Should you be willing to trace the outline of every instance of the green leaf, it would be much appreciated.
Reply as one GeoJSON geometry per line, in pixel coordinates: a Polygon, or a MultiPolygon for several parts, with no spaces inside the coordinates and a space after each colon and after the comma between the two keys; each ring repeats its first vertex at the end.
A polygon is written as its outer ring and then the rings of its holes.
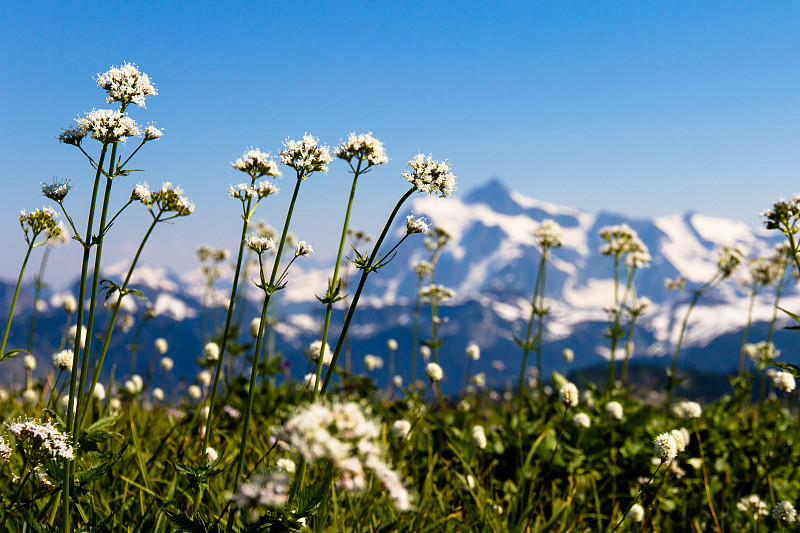
{"type": "Polygon", "coordinates": [[[296,506],[295,516],[301,518],[306,517],[314,513],[329,494],[332,477],[331,473],[327,473],[322,480],[307,487],[299,492],[295,501],[296,506]]]}
{"type": "Polygon", "coordinates": [[[191,516],[181,513],[172,512],[168,510],[164,510],[167,517],[175,527],[175,531],[191,533],[218,533],[221,531],[218,526],[210,528],[199,516],[191,516]]]}

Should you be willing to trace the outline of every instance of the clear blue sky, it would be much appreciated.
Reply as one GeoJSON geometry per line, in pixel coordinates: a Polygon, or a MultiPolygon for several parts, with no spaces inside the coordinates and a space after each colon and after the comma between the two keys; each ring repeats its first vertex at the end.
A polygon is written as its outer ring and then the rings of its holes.
{"type": "MultiPolygon", "coordinates": [[[[150,75],[160,94],[132,114],[141,125],[152,121],[165,130],[165,137],[144,147],[134,166],[147,171],[114,185],[121,202],[139,179],[154,184],[166,179],[180,183],[197,206],[195,215],[158,230],[144,261],[191,268],[198,243],[235,248],[239,224],[237,203],[227,198],[227,186],[241,180],[229,164],[251,145],[276,153],[282,140],[310,132],[332,146],[352,132],[371,131],[385,143],[391,162],[361,181],[353,224],[374,234],[406,185],[398,175],[417,150],[451,160],[462,193],[494,175],[525,195],[594,212],[604,210],[648,217],[691,210],[758,223],[757,213],[779,198],[800,191],[800,61],[800,4],[793,2],[526,2],[498,4],[485,2],[190,2],[2,2],[0,11],[0,228],[5,251],[0,267],[1,277],[15,277],[25,249],[15,217],[19,209],[43,205],[38,182],[57,176],[71,179],[75,188],[67,202],[78,220],[84,217],[93,175],[77,150],[54,140],[61,128],[86,111],[107,105],[92,77],[128,60],[150,75]]],[[[317,246],[320,261],[331,256],[348,194],[349,177],[339,163],[326,175],[313,176],[303,186],[294,231],[317,246]]],[[[110,260],[122,258],[136,244],[148,221],[142,212],[125,214],[106,248],[110,260]]],[[[279,225],[293,184],[285,178],[279,198],[265,200],[257,216],[279,225]]],[[[77,269],[77,246],[58,255],[77,269]]]]}

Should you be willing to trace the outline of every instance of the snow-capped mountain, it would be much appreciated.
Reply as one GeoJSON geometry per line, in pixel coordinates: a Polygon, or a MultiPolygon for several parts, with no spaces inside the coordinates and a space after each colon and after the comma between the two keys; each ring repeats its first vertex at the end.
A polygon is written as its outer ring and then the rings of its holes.
{"type": "MultiPolygon", "coordinates": [[[[514,341],[528,321],[540,254],[534,231],[547,218],[561,225],[563,246],[551,252],[546,278],[547,314],[544,353],[545,369],[568,370],[560,355],[565,347],[575,351],[574,367],[598,364],[609,355],[609,342],[603,335],[609,318],[604,308],[613,304],[613,260],[598,253],[602,242],[597,232],[604,226],[625,223],[636,230],[654,257],[649,267],[636,272],[636,293],[653,301],[640,321],[635,337],[634,358],[668,366],[671,355],[690,295],[666,290],[663,282],[683,275],[689,288],[700,286],[716,273],[718,252],[723,245],[742,245],[749,257],[768,256],[782,236],[741,222],[693,213],[640,220],[613,213],[589,214],[570,207],[549,204],[509,190],[496,178],[460,198],[415,197],[406,214],[424,215],[434,226],[445,229],[452,237],[436,266],[435,281],[456,290],[456,296],[441,308],[443,345],[440,358],[452,391],[461,385],[468,365],[463,348],[472,341],[481,345],[483,356],[469,371],[486,371],[491,380],[504,380],[520,374],[521,350],[514,341]],[[503,361],[506,371],[492,370],[491,361],[503,361]]],[[[407,381],[410,374],[411,319],[418,279],[410,265],[428,256],[421,235],[413,235],[404,242],[394,260],[377,273],[370,275],[350,332],[354,371],[363,370],[362,359],[368,352],[387,358],[386,340],[393,337],[400,343],[395,370],[407,381]]],[[[194,360],[202,351],[201,331],[209,332],[212,319],[219,325],[230,289],[230,278],[217,284],[217,317],[202,310],[206,279],[199,270],[178,274],[163,266],[139,266],[131,281],[160,313],[141,333],[141,358],[153,360],[152,339],[163,336],[173,344],[170,353],[191,380],[194,360]]],[[[747,318],[749,294],[731,279],[700,300],[691,317],[679,364],[705,370],[727,371],[737,366],[742,332],[747,318]]],[[[324,293],[331,267],[311,268],[294,265],[286,289],[278,293],[278,347],[295,366],[294,374],[300,376],[307,364],[301,350],[319,334],[322,309],[315,295],[324,293]]],[[[50,294],[42,309],[39,331],[54,331],[58,334],[43,340],[39,351],[46,353],[58,343],[64,316],[56,310],[59,294],[50,294]]],[[[749,341],[763,340],[774,311],[774,291],[766,288],[756,299],[749,341]]],[[[31,295],[20,303],[15,340],[19,346],[26,339],[31,295]]],[[[798,363],[792,333],[779,330],[774,337],[786,360],[798,363]]],[[[116,334],[115,359],[125,373],[126,345],[131,343],[135,328],[127,334],[116,334]]],[[[247,292],[248,306],[242,310],[243,331],[257,311],[259,291],[247,292]]],[[[800,310],[800,295],[793,285],[784,292],[781,302],[788,309],[800,310]]],[[[103,278],[120,279],[128,266],[120,264],[104,268],[103,278]]],[[[398,217],[397,227],[386,245],[391,246],[405,234],[404,217],[398,217]]],[[[430,313],[424,310],[419,329],[424,340],[430,333],[430,313]]],[[[0,286],[1,307],[8,308],[13,287],[0,286]]],[[[332,344],[344,315],[340,309],[334,313],[332,344]]],[[[141,301],[129,312],[138,318],[143,308],[141,301]]],[[[384,382],[389,378],[387,366],[376,374],[384,382]]],[[[779,312],[779,326],[790,322],[779,312]]]]}

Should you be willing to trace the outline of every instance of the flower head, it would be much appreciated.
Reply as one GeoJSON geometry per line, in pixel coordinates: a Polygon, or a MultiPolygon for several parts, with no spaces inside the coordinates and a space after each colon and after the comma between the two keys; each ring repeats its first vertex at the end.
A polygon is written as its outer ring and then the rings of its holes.
{"type": "Polygon", "coordinates": [[[419,278],[423,278],[429,275],[433,268],[433,266],[430,262],[423,260],[414,263],[412,266],[413,269],[419,278]]]}
{"type": "Polygon", "coordinates": [[[752,516],[754,520],[758,520],[760,516],[767,516],[768,514],[767,504],[761,500],[761,498],[757,495],[753,494],[742,498],[737,503],[737,510],[748,513],[752,516]]]}
{"type": "Polygon", "coordinates": [[[702,414],[702,408],[699,403],[685,400],[678,403],[673,409],[673,411],[676,415],[686,419],[699,418],[702,414]]]}
{"type": "Polygon", "coordinates": [[[438,193],[440,197],[444,198],[452,194],[455,188],[455,176],[451,171],[448,162],[439,162],[433,159],[432,156],[425,156],[421,153],[416,155],[409,161],[408,165],[411,169],[407,171],[403,172],[403,177],[407,179],[418,192],[424,192],[432,195],[438,193]]]}
{"type": "Polygon", "coordinates": [[[398,343],[396,339],[390,338],[387,342],[387,348],[391,351],[396,351],[398,348],[398,343]]]}
{"type": "Polygon", "coordinates": [[[304,257],[312,253],[313,253],[313,249],[311,245],[305,241],[299,241],[295,246],[295,257],[303,256],[304,257]]]}
{"type": "Polygon", "coordinates": [[[637,232],[625,223],[621,225],[605,226],[599,232],[599,236],[607,242],[599,249],[602,255],[614,256],[618,258],[625,254],[634,253],[647,253],[647,248],[639,238],[637,232]]]}
{"type": "Polygon", "coordinates": [[[179,186],[175,186],[170,182],[164,182],[161,188],[150,192],[150,201],[142,199],[141,201],[147,208],[152,210],[154,204],[162,213],[173,213],[177,216],[187,216],[193,212],[195,207],[183,194],[183,190],[179,186]]]}
{"type": "Polygon", "coordinates": [[[718,261],[718,267],[724,278],[730,277],[738,267],[741,264],[745,261],[745,254],[741,247],[737,246],[733,247],[724,246],[720,253],[718,261]]]}
{"type": "Polygon", "coordinates": [[[67,349],[62,351],[55,353],[52,358],[53,365],[56,369],[63,370],[71,370],[73,365],[74,355],[73,350],[67,349]]]}
{"type": "Polygon", "coordinates": [[[439,284],[433,284],[426,287],[424,287],[420,290],[419,294],[423,302],[428,303],[440,303],[449,299],[455,296],[455,291],[439,284]]]}
{"type": "Polygon", "coordinates": [[[424,218],[425,217],[418,217],[416,218],[412,215],[408,215],[406,218],[406,225],[407,235],[418,233],[425,233],[428,231],[429,227],[424,218]]]}
{"type": "Polygon", "coordinates": [[[608,414],[613,418],[617,420],[622,420],[623,416],[623,409],[622,405],[618,402],[614,401],[611,401],[606,404],[605,409],[608,414]]]}
{"type": "Polygon", "coordinates": [[[642,522],[644,518],[645,511],[641,504],[636,503],[632,506],[628,512],[627,518],[634,522],[642,522]]]}
{"type": "Polygon", "coordinates": [[[561,401],[565,406],[569,407],[573,407],[577,406],[579,399],[579,392],[575,384],[568,382],[561,387],[559,391],[559,397],[561,401]]]}
{"type": "Polygon", "coordinates": [[[269,154],[262,152],[260,149],[252,148],[245,152],[244,155],[231,164],[237,170],[247,173],[253,180],[259,177],[265,176],[276,177],[280,177],[281,173],[274,161],[269,159],[269,154]]]}
{"type": "Polygon", "coordinates": [[[58,430],[52,422],[48,421],[44,423],[28,419],[20,419],[8,425],[8,432],[14,435],[15,447],[27,464],[36,467],[43,464],[52,459],[61,458],[72,460],[74,456],[73,448],[70,444],[69,435],[58,430]]]}
{"type": "Polygon", "coordinates": [[[45,241],[60,234],[63,226],[59,225],[56,220],[57,215],[53,209],[48,207],[44,207],[29,213],[23,210],[19,216],[20,225],[23,231],[26,242],[30,245],[35,246],[34,242],[37,236],[41,234],[46,234],[45,241]]]}
{"type": "Polygon", "coordinates": [[[371,371],[383,368],[384,362],[382,358],[374,355],[369,354],[364,357],[364,365],[367,371],[371,371]]]}
{"type": "Polygon", "coordinates": [[[654,456],[664,461],[671,461],[677,456],[678,450],[678,445],[673,435],[669,433],[664,433],[657,436],[654,440],[653,444],[654,456]]]}
{"type": "Polygon", "coordinates": [[[86,131],[79,127],[68,127],[63,129],[61,133],[57,136],[59,142],[76,146],[80,146],[81,142],[86,135],[86,131]]]}
{"type": "Polygon", "coordinates": [[[543,249],[548,248],[556,248],[562,246],[561,233],[561,228],[554,220],[547,219],[542,221],[542,222],[536,230],[535,235],[539,244],[543,249]]]}
{"type": "Polygon", "coordinates": [[[319,171],[328,172],[328,165],[332,159],[328,148],[323,145],[319,145],[319,139],[308,134],[305,134],[302,140],[298,141],[288,139],[283,143],[284,148],[280,153],[280,161],[284,164],[296,170],[298,179],[306,179],[311,173],[319,171]]]}
{"type": "Polygon", "coordinates": [[[796,387],[796,383],[795,378],[791,373],[783,371],[778,371],[773,377],[773,383],[775,387],[785,393],[788,393],[794,391],[796,387]]]}
{"type": "MultiPolygon", "coordinates": [[[[316,340],[311,343],[306,351],[306,354],[309,359],[313,361],[318,361],[320,354],[322,342],[320,340],[316,340]]],[[[330,365],[333,357],[333,354],[328,343],[326,343],[324,348],[323,355],[323,365],[330,365]]]]}
{"type": "Polygon", "coordinates": [[[139,201],[148,207],[152,205],[153,201],[151,192],[147,183],[145,182],[141,182],[136,185],[132,192],[130,199],[133,201],[139,201]]]}
{"type": "Polygon", "coordinates": [[[411,423],[406,420],[402,419],[394,422],[392,428],[393,431],[396,436],[401,439],[405,439],[410,432],[411,428],[411,423]]]}
{"type": "Polygon", "coordinates": [[[35,357],[31,354],[28,354],[23,357],[23,365],[25,369],[30,371],[35,370],[37,365],[35,357]]]}
{"type": "Polygon", "coordinates": [[[772,517],[782,523],[792,523],[796,521],[797,513],[792,503],[786,500],[783,500],[777,504],[773,510],[772,517]]]}
{"type": "Polygon", "coordinates": [[[123,106],[133,103],[142,108],[145,108],[145,97],[152,95],[156,95],[157,91],[146,74],[139,71],[135,64],[125,63],[119,67],[113,67],[106,72],[98,75],[96,80],[99,87],[108,92],[107,103],[120,102],[123,106]]]}
{"type": "MultiPolygon", "coordinates": [[[[154,342],[154,346],[157,352],[162,355],[168,351],[168,342],[163,338],[157,338],[154,342]]],[[[162,369],[164,366],[164,360],[169,358],[163,358],[161,363],[162,369]]],[[[165,370],[172,369],[170,364],[170,368],[165,370]]],[[[171,363],[171,358],[170,361],[171,363]]]]}
{"type": "Polygon", "coordinates": [[[475,425],[472,429],[472,433],[473,441],[478,449],[485,449],[487,444],[487,440],[485,432],[484,427],[480,425],[475,425]]]}
{"type": "Polygon", "coordinates": [[[383,145],[380,141],[373,137],[371,132],[356,136],[354,132],[350,134],[348,140],[340,145],[334,153],[335,156],[346,161],[351,162],[354,157],[359,161],[367,161],[369,166],[383,164],[389,161],[383,145]]]}
{"type": "Polygon", "coordinates": [[[562,353],[562,356],[565,362],[570,363],[574,360],[574,352],[573,350],[569,348],[565,348],[562,353]]]}
{"type": "Polygon", "coordinates": [[[478,361],[480,358],[480,347],[475,343],[469,343],[466,348],[465,351],[468,358],[473,361],[478,361]]]}
{"type": "Polygon", "coordinates": [[[158,129],[155,125],[151,124],[146,127],[144,135],[144,141],[150,141],[155,140],[163,136],[163,129],[158,129]]]}
{"type": "Polygon", "coordinates": [[[169,357],[163,357],[160,361],[159,365],[162,370],[167,371],[171,371],[174,366],[174,361],[169,357]]]}
{"type": "Polygon", "coordinates": [[[275,241],[267,237],[263,237],[251,232],[245,239],[245,245],[252,250],[259,254],[261,254],[275,247],[275,241]]]}
{"type": "Polygon", "coordinates": [[[267,508],[281,508],[287,503],[290,489],[290,477],[285,473],[281,472],[264,475],[255,475],[247,482],[241,485],[238,493],[230,497],[233,506],[246,512],[245,516],[248,521],[254,522],[263,514],[263,510],[267,508]]]}
{"type": "Polygon", "coordinates": [[[69,180],[59,180],[55,177],[52,183],[48,184],[44,183],[41,184],[42,193],[47,198],[60,203],[66,196],[70,190],[69,180]]]}
{"type": "Polygon", "coordinates": [[[213,342],[209,342],[205,344],[203,350],[203,354],[204,358],[208,361],[218,361],[220,354],[220,346],[213,342]]]}
{"type": "Polygon", "coordinates": [[[425,374],[432,382],[440,382],[443,378],[443,370],[439,364],[431,362],[426,365],[425,374]]]}
{"type": "Polygon", "coordinates": [[[133,119],[128,116],[123,114],[120,110],[98,109],[93,109],[83,118],[76,119],[79,128],[87,135],[105,144],[108,144],[124,140],[129,137],[139,135],[141,132],[138,126],[133,119]]]}
{"type": "Polygon", "coordinates": [[[591,420],[589,416],[585,413],[577,413],[573,416],[572,421],[577,427],[582,428],[589,428],[591,425],[591,420]]]}

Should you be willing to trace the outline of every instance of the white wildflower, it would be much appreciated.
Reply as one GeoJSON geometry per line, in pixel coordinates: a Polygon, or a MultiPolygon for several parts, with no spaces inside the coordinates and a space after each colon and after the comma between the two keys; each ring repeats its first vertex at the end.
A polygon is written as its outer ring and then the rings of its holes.
{"type": "Polygon", "coordinates": [[[139,128],[133,119],[118,110],[102,109],[93,109],[83,118],[76,119],[79,127],[85,134],[105,144],[108,144],[120,141],[124,141],[127,137],[136,136],[141,133],[139,128]]]}
{"type": "MultiPolygon", "coordinates": [[[[309,359],[315,362],[319,360],[321,345],[322,344],[320,340],[316,340],[310,344],[306,351],[306,354],[309,359]]],[[[333,357],[333,354],[328,343],[326,343],[324,348],[323,355],[323,359],[322,363],[325,365],[330,365],[333,357]]]]}
{"type": "Polygon", "coordinates": [[[452,194],[455,188],[455,176],[451,171],[448,162],[439,162],[433,159],[432,156],[425,156],[421,154],[417,154],[407,163],[411,170],[403,172],[403,177],[407,179],[413,186],[416,191],[427,193],[431,195],[438,193],[440,197],[444,198],[452,194]]]}
{"type": "Polygon", "coordinates": [[[145,108],[145,97],[152,95],[156,95],[157,91],[146,74],[139,71],[135,64],[126,63],[118,67],[114,66],[104,73],[99,73],[96,79],[97,85],[108,93],[107,103],[119,102],[124,105],[132,103],[142,108],[145,108]]]}
{"type": "Polygon", "coordinates": [[[231,164],[235,169],[246,173],[250,175],[253,180],[262,176],[266,176],[279,177],[281,173],[275,162],[269,159],[269,154],[263,152],[259,149],[255,148],[251,148],[241,157],[231,164]]]}
{"type": "Polygon", "coordinates": [[[172,370],[174,366],[174,360],[169,357],[162,357],[159,364],[161,369],[168,372],[172,370]]]}
{"type": "Polygon", "coordinates": [[[582,428],[589,428],[591,424],[590,417],[585,413],[577,413],[573,416],[572,421],[577,427],[582,428]]]}
{"type": "Polygon", "coordinates": [[[396,436],[401,439],[405,439],[410,432],[411,428],[411,423],[406,420],[402,419],[394,422],[392,428],[393,431],[396,436]]]}
{"type": "Polygon", "coordinates": [[[439,364],[431,362],[426,365],[425,374],[432,382],[440,382],[443,378],[443,370],[439,364]]]}
{"type": "Polygon", "coordinates": [[[371,371],[383,368],[384,362],[381,357],[369,354],[364,357],[364,365],[367,371],[371,371]]]}
{"type": "Polygon", "coordinates": [[[306,179],[311,173],[319,171],[328,172],[328,165],[332,159],[328,148],[323,145],[319,145],[319,139],[306,133],[301,141],[297,141],[288,139],[283,143],[284,148],[280,153],[280,161],[284,164],[296,170],[298,179],[306,179]]]}
{"type": "Polygon", "coordinates": [[[28,354],[23,357],[23,365],[26,370],[31,371],[35,370],[37,363],[35,358],[32,354],[28,354]]]}
{"type": "Polygon", "coordinates": [[[73,350],[67,349],[53,354],[52,359],[53,365],[56,369],[63,370],[71,370],[72,368],[74,356],[73,350]]]}
{"type": "Polygon", "coordinates": [[[579,392],[575,384],[568,382],[561,387],[559,391],[559,397],[561,401],[565,406],[570,407],[574,407],[578,405],[579,397],[579,392]]]}
{"type": "Polygon", "coordinates": [[[473,441],[478,449],[485,449],[487,444],[487,440],[483,426],[479,425],[475,425],[472,429],[472,433],[473,441]]]}
{"type": "Polygon", "coordinates": [[[335,156],[349,162],[354,158],[360,161],[366,160],[369,166],[384,164],[388,161],[383,144],[378,140],[372,136],[372,132],[356,136],[355,133],[350,133],[348,140],[340,145],[334,153],[335,156]]]}
{"type": "Polygon", "coordinates": [[[220,349],[219,345],[213,342],[209,342],[204,345],[203,351],[203,355],[207,361],[213,362],[218,360],[220,355],[220,349]]]}
{"type": "Polygon", "coordinates": [[[614,401],[611,401],[606,404],[605,409],[608,414],[613,418],[617,420],[622,420],[623,416],[623,409],[622,405],[618,402],[614,401]]]}
{"type": "Polygon", "coordinates": [[[791,373],[783,371],[779,371],[774,375],[773,379],[773,383],[775,387],[785,393],[788,393],[794,391],[796,387],[796,383],[795,378],[791,373]]]}
{"type": "Polygon", "coordinates": [[[479,361],[481,352],[480,347],[475,343],[469,343],[466,348],[465,351],[468,358],[473,361],[479,361]]]}
{"type": "Polygon", "coordinates": [[[152,396],[154,400],[159,402],[164,400],[165,394],[163,390],[163,389],[157,387],[152,390],[152,396]]]}
{"type": "Polygon", "coordinates": [[[678,448],[675,438],[669,433],[664,433],[659,435],[654,439],[653,446],[653,450],[654,456],[664,461],[671,461],[677,456],[678,448]]]}
{"type": "Polygon", "coordinates": [[[396,340],[392,338],[389,338],[387,342],[387,348],[391,351],[396,351],[398,348],[398,344],[396,340]]]}
{"type": "Polygon", "coordinates": [[[780,522],[781,524],[788,523],[792,523],[796,521],[797,513],[792,503],[786,500],[783,500],[776,505],[772,514],[773,518],[780,522]]]}

